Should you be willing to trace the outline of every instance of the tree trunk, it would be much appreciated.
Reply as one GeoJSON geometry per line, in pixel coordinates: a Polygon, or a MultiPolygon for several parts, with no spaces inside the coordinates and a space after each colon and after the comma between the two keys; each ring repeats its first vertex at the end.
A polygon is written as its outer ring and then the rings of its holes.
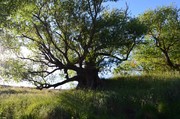
{"type": "Polygon", "coordinates": [[[172,68],[174,68],[174,65],[171,60],[167,52],[164,52],[166,60],[167,65],[172,68]]]}
{"type": "Polygon", "coordinates": [[[162,52],[163,52],[165,57],[166,63],[172,70],[175,70],[180,71],[180,69],[178,65],[173,63],[170,58],[168,53],[169,52],[165,50],[160,48],[162,52]]]}
{"type": "Polygon", "coordinates": [[[167,65],[172,69],[176,69],[175,65],[174,65],[169,56],[168,52],[164,50],[161,51],[164,53],[167,65]]]}
{"type": "Polygon", "coordinates": [[[79,81],[78,79],[78,84],[77,88],[80,88],[83,89],[81,88],[85,89],[83,88],[88,89],[95,89],[99,86],[100,82],[100,79],[98,75],[99,70],[93,66],[88,66],[88,65],[83,69],[82,70],[82,71],[78,73],[79,81]]]}

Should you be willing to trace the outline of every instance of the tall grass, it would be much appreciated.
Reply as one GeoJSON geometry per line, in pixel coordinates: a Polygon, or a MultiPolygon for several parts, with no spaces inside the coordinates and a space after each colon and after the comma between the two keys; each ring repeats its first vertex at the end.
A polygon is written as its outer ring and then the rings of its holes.
{"type": "Polygon", "coordinates": [[[14,119],[15,118],[20,119],[18,118],[27,119],[43,119],[50,118],[49,116],[53,115],[52,114],[58,103],[58,98],[56,98],[56,92],[44,91],[40,91],[33,89],[7,88],[9,89],[3,88],[1,88],[0,94],[0,118],[14,119]]]}
{"type": "Polygon", "coordinates": [[[139,76],[117,77],[110,80],[103,80],[103,85],[101,89],[97,90],[73,90],[63,91],[47,90],[39,91],[34,89],[0,88],[0,118],[11,119],[76,119],[146,119],[179,119],[180,109],[180,75],[167,75],[149,75],[139,76]]]}

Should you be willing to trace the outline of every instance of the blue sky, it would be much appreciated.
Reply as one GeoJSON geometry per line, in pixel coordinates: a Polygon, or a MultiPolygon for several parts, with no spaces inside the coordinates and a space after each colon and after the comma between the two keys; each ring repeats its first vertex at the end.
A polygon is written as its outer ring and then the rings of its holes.
{"type": "Polygon", "coordinates": [[[150,9],[151,9],[151,10],[156,8],[160,6],[165,6],[172,5],[177,7],[180,8],[180,0],[119,0],[118,2],[114,2],[108,3],[109,7],[112,8],[125,8],[126,5],[125,4],[127,3],[129,7],[129,10],[132,16],[137,16],[150,9]]]}

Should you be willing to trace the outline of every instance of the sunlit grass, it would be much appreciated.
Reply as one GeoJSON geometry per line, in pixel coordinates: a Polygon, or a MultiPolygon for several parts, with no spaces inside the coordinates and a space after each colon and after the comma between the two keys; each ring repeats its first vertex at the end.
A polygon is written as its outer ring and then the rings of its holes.
{"type": "Polygon", "coordinates": [[[147,118],[150,119],[157,119],[161,118],[166,119],[179,119],[180,107],[180,75],[171,75],[147,75],[139,76],[117,77],[110,80],[103,80],[103,88],[96,90],[69,90],[65,91],[59,90],[39,90],[28,88],[0,88],[0,118],[14,119],[70,119],[74,118],[83,119],[143,119],[147,118]]]}
{"type": "Polygon", "coordinates": [[[45,118],[49,116],[48,114],[52,111],[57,102],[58,101],[54,100],[55,94],[55,92],[44,90],[46,91],[41,91],[33,89],[27,88],[29,89],[23,88],[2,88],[1,86],[0,91],[1,89],[0,94],[0,118],[6,117],[7,118],[21,118],[28,117],[39,118],[45,118]]]}

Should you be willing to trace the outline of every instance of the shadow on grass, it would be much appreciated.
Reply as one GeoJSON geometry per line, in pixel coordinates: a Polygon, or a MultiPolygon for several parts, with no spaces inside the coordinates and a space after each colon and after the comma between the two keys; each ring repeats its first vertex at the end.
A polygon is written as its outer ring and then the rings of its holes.
{"type": "MultiPolygon", "coordinates": [[[[32,113],[27,113],[29,114],[20,116],[24,119],[31,119],[46,115],[46,118],[51,119],[112,119],[180,119],[180,79],[176,78],[176,79],[173,78],[167,79],[152,77],[124,77],[126,78],[121,78],[109,80],[103,80],[101,89],[95,90],[73,90],[65,91],[60,93],[56,93],[52,98],[51,95],[48,96],[49,102],[45,96],[46,95],[40,95],[41,98],[39,98],[32,103],[32,110],[31,108],[32,113]],[[45,98],[44,102],[41,100],[45,98]]],[[[3,94],[10,94],[27,93],[27,90],[20,90],[20,91],[12,89],[8,90],[4,89],[0,93],[3,94]]],[[[29,108],[29,104],[31,104],[31,100],[27,105],[25,101],[20,101],[24,103],[17,104],[16,101],[12,103],[22,107],[19,104],[25,105],[29,108]]],[[[8,113],[10,118],[13,113],[10,108],[10,112],[6,112],[8,113]]],[[[14,109],[16,113],[16,109],[13,108],[14,109]]],[[[25,106],[24,109],[27,109],[25,106]]]]}
{"type": "Polygon", "coordinates": [[[3,94],[25,94],[29,92],[25,90],[18,91],[13,89],[12,89],[7,89],[3,90],[0,90],[0,95],[3,94]]]}
{"type": "Polygon", "coordinates": [[[167,79],[169,80],[161,79],[157,79],[150,77],[133,77],[135,78],[129,77],[131,78],[122,78],[114,80],[103,80],[102,88],[94,91],[88,90],[77,90],[69,92],[64,93],[61,97],[63,103],[62,104],[66,111],[69,112],[76,118],[99,119],[99,118],[104,119],[163,119],[179,119],[180,109],[180,79],[167,79]]]}

